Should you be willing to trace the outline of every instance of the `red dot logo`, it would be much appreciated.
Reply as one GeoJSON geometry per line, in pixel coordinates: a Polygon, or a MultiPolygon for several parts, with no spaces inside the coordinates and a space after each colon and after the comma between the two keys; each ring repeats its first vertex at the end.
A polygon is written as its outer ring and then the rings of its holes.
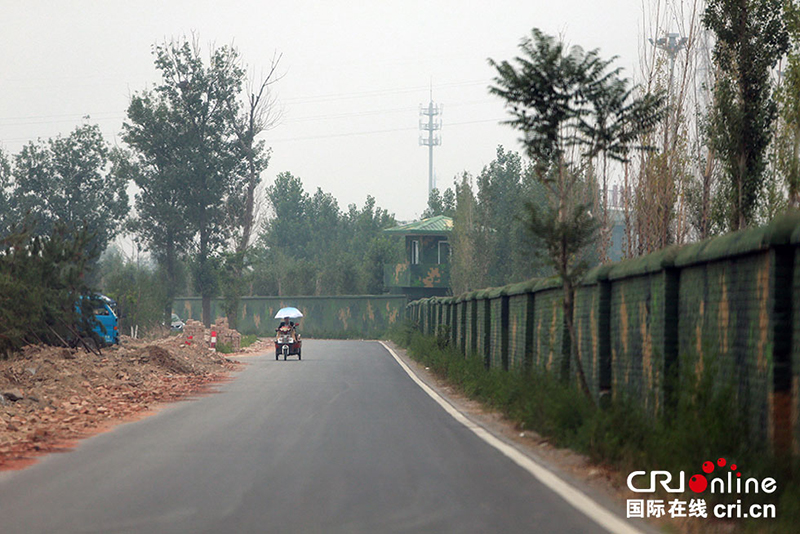
{"type": "Polygon", "coordinates": [[[689,481],[689,489],[696,493],[701,493],[706,490],[708,484],[707,480],[704,476],[700,474],[696,474],[691,477],[689,481]]]}
{"type": "Polygon", "coordinates": [[[719,458],[717,462],[717,465],[720,467],[724,467],[726,464],[726,460],[723,458],[719,458]]]}
{"type": "Polygon", "coordinates": [[[709,461],[703,462],[702,469],[704,473],[709,474],[713,472],[715,467],[713,462],[709,461]]]}

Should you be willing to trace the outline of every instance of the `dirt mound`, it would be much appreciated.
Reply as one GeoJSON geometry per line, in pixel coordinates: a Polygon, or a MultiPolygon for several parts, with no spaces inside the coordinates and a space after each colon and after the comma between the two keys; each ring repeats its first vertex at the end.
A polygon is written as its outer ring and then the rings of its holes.
{"type": "MultiPolygon", "coordinates": [[[[142,357],[145,362],[153,363],[167,370],[181,374],[197,374],[197,371],[188,361],[183,361],[162,347],[151,345],[144,348],[142,357]]],[[[187,360],[189,359],[184,357],[187,360]]]]}
{"type": "Polygon", "coordinates": [[[85,436],[108,424],[143,414],[160,403],[179,399],[203,390],[211,384],[224,379],[241,364],[210,351],[204,344],[187,345],[183,336],[175,336],[144,342],[121,336],[120,345],[103,349],[99,355],[82,350],[39,346],[27,346],[10,360],[0,360],[0,469],[13,467],[18,460],[44,451],[57,450],[64,442],[85,436]]]}

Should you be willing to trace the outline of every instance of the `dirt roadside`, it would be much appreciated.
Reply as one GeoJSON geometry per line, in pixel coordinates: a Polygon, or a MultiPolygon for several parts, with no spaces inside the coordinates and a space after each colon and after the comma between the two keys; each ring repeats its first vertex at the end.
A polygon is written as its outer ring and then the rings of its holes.
{"type": "Polygon", "coordinates": [[[69,449],[76,441],[124,422],[143,417],[152,412],[161,404],[208,392],[213,384],[223,381],[243,365],[234,358],[272,349],[272,340],[261,340],[238,353],[225,355],[210,351],[205,343],[187,343],[186,337],[181,335],[146,341],[122,337],[119,345],[102,349],[99,355],[81,349],[35,346],[27,346],[15,358],[0,361],[0,470],[21,469],[36,461],[36,457],[45,453],[69,449]]]}

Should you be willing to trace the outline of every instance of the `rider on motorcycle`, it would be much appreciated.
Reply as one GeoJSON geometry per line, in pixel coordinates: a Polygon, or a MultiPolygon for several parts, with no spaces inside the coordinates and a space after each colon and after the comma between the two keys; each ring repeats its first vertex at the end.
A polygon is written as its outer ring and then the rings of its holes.
{"type": "Polygon", "coordinates": [[[287,317],[285,317],[280,324],[276,332],[280,330],[285,327],[290,329],[292,335],[293,341],[297,342],[297,335],[295,325],[296,324],[287,317]]]}

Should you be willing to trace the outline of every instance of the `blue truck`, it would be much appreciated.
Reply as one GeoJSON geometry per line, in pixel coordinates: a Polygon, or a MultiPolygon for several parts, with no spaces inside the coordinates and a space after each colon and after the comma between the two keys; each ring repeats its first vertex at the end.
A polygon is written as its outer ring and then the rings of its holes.
{"type": "MultiPolygon", "coordinates": [[[[119,323],[116,311],[116,302],[112,299],[103,295],[98,294],[93,296],[90,301],[95,324],[93,331],[99,336],[101,341],[106,345],[111,345],[119,343],[119,323]]],[[[78,305],[79,312],[82,306],[78,305]]]]}

